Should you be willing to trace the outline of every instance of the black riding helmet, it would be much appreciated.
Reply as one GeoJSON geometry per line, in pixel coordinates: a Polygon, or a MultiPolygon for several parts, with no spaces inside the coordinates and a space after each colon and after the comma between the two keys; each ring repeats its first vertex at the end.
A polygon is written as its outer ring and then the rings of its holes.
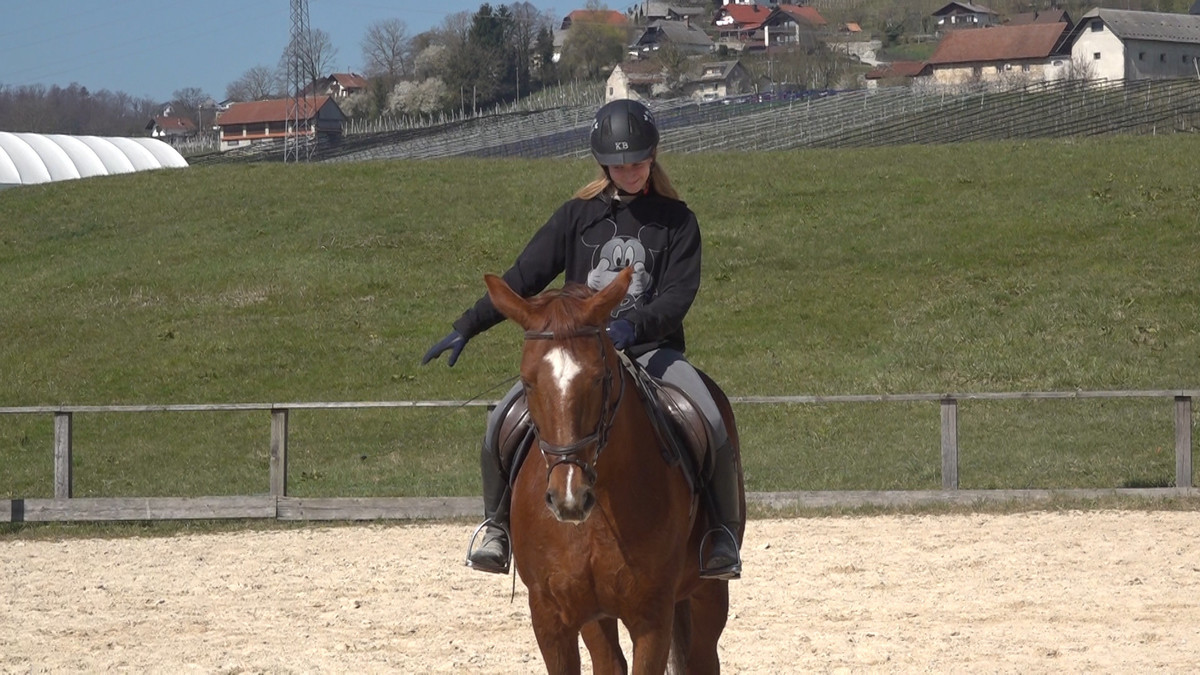
{"type": "Polygon", "coordinates": [[[606,104],[597,112],[590,136],[591,151],[599,164],[606,166],[629,164],[640,162],[652,156],[659,141],[659,133],[650,110],[640,102],[629,99],[619,99],[606,104]]]}

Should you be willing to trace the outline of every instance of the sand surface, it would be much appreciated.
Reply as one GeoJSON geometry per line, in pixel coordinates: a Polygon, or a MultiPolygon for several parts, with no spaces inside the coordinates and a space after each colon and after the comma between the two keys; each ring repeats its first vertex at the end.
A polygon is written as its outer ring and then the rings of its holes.
{"type": "MultiPolygon", "coordinates": [[[[720,648],[725,673],[859,672],[1058,673],[1197,672],[1200,668],[1200,514],[1185,512],[1069,512],[1008,515],[895,516],[753,520],[747,526],[744,579],[732,583],[732,614],[720,648]]],[[[47,541],[0,540],[0,672],[311,673],[542,673],[541,660],[529,623],[524,587],[511,578],[474,572],[461,565],[470,526],[455,524],[371,525],[148,538],[47,541]]]]}

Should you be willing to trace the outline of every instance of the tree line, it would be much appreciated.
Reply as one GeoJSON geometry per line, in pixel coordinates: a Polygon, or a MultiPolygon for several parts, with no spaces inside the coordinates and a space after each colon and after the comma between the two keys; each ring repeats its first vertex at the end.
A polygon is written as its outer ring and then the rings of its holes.
{"type": "Polygon", "coordinates": [[[134,98],[125,93],[102,90],[93,92],[78,84],[72,84],[66,87],[37,85],[28,85],[16,87],[0,85],[0,130],[45,133],[64,133],[78,135],[129,136],[144,135],[146,125],[162,105],[148,98],[134,98]]]}

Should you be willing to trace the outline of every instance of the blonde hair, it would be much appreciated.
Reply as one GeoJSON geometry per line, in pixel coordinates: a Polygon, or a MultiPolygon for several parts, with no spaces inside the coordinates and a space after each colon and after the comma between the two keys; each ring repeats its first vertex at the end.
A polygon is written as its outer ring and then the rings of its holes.
{"type": "MultiPolygon", "coordinates": [[[[660,196],[676,200],[680,199],[667,174],[655,157],[651,165],[647,186],[651,192],[660,196]]],[[[585,200],[594,198],[602,194],[612,194],[616,193],[616,187],[608,176],[602,164],[599,168],[599,176],[595,179],[582,187],[575,193],[574,197],[585,200]]]]}

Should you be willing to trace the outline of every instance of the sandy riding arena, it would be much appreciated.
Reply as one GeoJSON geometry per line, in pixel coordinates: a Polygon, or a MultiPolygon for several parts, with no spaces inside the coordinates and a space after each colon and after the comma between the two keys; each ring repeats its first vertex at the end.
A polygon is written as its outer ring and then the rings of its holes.
{"type": "MultiPolygon", "coordinates": [[[[889,516],[751,521],[747,533],[745,578],[733,584],[732,615],[720,649],[726,673],[845,672],[1023,673],[1098,672],[1195,672],[1200,661],[1200,519],[1195,512],[1072,512],[1007,515],[889,516]]],[[[121,671],[167,673],[524,673],[542,670],[520,582],[512,599],[512,579],[462,568],[468,525],[375,525],[115,540],[0,541],[0,671],[12,673],[121,671]]]]}

